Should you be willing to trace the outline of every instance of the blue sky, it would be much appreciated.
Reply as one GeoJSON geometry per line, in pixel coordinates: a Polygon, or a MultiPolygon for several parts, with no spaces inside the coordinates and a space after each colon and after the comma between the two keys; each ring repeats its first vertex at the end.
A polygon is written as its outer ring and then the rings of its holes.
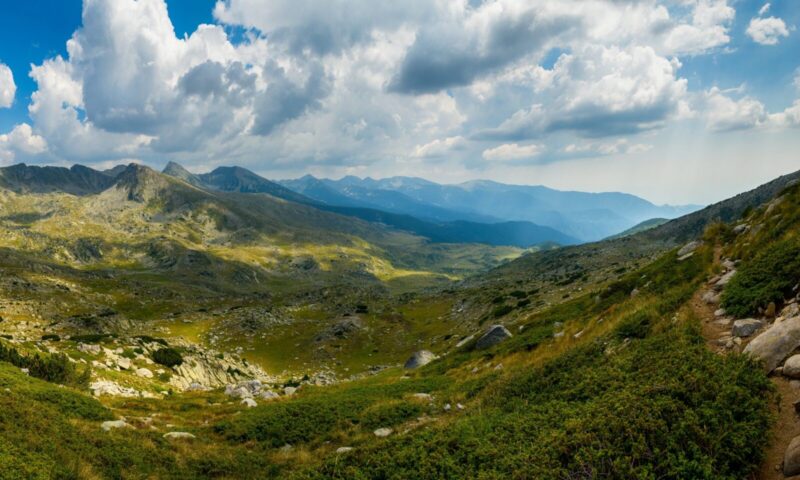
{"type": "Polygon", "coordinates": [[[410,0],[405,2],[278,0],[31,0],[6,5],[0,26],[0,165],[16,163],[107,166],[134,161],[158,167],[173,159],[198,172],[223,164],[239,164],[276,179],[312,173],[335,177],[350,174],[365,176],[417,175],[446,183],[482,178],[590,191],[619,190],[667,203],[712,202],[800,167],[800,4],[792,0],[761,1],[729,0],[642,0],[636,3],[607,0],[410,0]]]}

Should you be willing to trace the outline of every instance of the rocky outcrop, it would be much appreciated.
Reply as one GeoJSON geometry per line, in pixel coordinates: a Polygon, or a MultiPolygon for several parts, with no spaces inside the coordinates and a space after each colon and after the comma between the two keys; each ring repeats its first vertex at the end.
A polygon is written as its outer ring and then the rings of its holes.
{"type": "Polygon", "coordinates": [[[217,388],[236,383],[248,379],[254,379],[263,382],[273,382],[273,378],[265,373],[260,367],[248,363],[232,355],[226,355],[222,357],[214,352],[195,348],[187,351],[183,356],[184,362],[180,365],[173,368],[174,372],[169,383],[181,390],[185,390],[195,384],[211,388],[217,388]]]}
{"type": "Polygon", "coordinates": [[[485,349],[500,343],[513,336],[503,325],[494,325],[477,341],[476,346],[477,349],[485,349]]]}
{"type": "Polygon", "coordinates": [[[414,353],[405,363],[404,368],[409,369],[414,369],[426,365],[431,362],[437,358],[437,356],[431,352],[427,350],[421,350],[414,353]]]}
{"type": "Polygon", "coordinates": [[[744,352],[753,356],[763,361],[765,370],[767,373],[771,372],[793,351],[800,346],[800,315],[774,324],[756,337],[745,347],[744,352]]]}

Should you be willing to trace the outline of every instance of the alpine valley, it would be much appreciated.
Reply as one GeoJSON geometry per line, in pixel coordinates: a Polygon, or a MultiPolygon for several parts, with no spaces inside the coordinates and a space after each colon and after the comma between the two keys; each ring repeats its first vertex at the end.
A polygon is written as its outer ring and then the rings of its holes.
{"type": "Polygon", "coordinates": [[[800,471],[800,423],[793,412],[800,397],[800,309],[800,171],[705,208],[657,206],[630,194],[570,192],[481,181],[446,186],[416,178],[323,180],[309,176],[275,183],[240,167],[224,167],[199,175],[170,162],[161,173],[136,163],[102,171],[78,165],[71,168],[15,165],[0,171],[0,478],[227,478],[393,478],[653,478],[779,478],[800,471]]]}

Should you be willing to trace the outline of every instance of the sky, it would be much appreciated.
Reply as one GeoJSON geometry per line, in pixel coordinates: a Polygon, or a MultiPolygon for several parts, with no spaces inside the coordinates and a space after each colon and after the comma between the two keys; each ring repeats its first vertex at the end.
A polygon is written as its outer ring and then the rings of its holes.
{"type": "Polygon", "coordinates": [[[330,0],[30,0],[6,4],[0,20],[0,166],[18,163],[104,167],[136,161],[158,168],[173,160],[198,173],[223,165],[242,165],[270,178],[291,178],[310,173],[321,177],[415,175],[448,184],[480,179],[585,191],[625,191],[661,204],[712,203],[800,168],[800,2],[725,0],[330,0]]]}

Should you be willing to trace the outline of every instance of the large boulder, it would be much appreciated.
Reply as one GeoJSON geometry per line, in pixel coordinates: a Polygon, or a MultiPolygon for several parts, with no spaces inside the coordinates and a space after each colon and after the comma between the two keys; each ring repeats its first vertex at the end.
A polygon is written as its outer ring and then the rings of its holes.
{"type": "Polygon", "coordinates": [[[757,336],[745,347],[744,352],[749,354],[763,361],[765,369],[767,373],[771,372],[793,351],[800,346],[800,316],[787,319],[781,322],[777,322],[757,336]]]}
{"type": "Polygon", "coordinates": [[[799,436],[792,439],[784,455],[783,470],[784,475],[788,477],[800,474],[800,436],[799,436]]]}
{"type": "Polygon", "coordinates": [[[431,352],[427,350],[421,350],[414,353],[405,363],[404,368],[409,369],[413,369],[418,368],[427,364],[431,362],[437,358],[437,356],[431,352]]]}
{"type": "Polygon", "coordinates": [[[732,331],[732,335],[738,337],[748,337],[752,335],[764,325],[764,321],[753,319],[743,319],[741,320],[736,320],[733,325],[732,331]]]}
{"type": "Polygon", "coordinates": [[[784,376],[795,379],[800,379],[800,355],[793,355],[787,359],[783,366],[782,373],[784,376]]]}
{"type": "Polygon", "coordinates": [[[477,341],[476,346],[477,349],[482,349],[491,347],[513,336],[503,325],[494,325],[477,341]]]}

